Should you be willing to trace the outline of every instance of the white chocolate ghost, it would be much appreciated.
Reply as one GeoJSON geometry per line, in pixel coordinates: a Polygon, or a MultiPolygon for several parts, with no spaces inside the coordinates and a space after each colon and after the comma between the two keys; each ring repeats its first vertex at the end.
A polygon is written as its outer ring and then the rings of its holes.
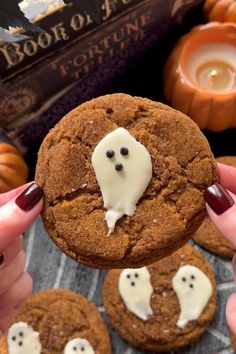
{"type": "Polygon", "coordinates": [[[42,349],[42,347],[40,343],[39,334],[39,333],[34,331],[29,325],[23,322],[19,322],[12,325],[9,329],[7,337],[7,341],[9,354],[40,354],[42,349]]]}
{"type": "Polygon", "coordinates": [[[201,270],[194,266],[186,265],[179,268],[172,280],[172,284],[173,288],[177,295],[181,311],[177,325],[179,328],[183,329],[189,321],[192,321],[198,319],[203,311],[209,300],[212,294],[213,290],[211,282],[208,278],[201,270]]]}
{"type": "Polygon", "coordinates": [[[64,349],[64,354],[95,354],[95,352],[90,343],[85,339],[75,338],[67,343],[64,349]]]}
{"type": "Polygon", "coordinates": [[[119,279],[119,292],[128,310],[142,320],[147,321],[150,316],[154,314],[153,313],[150,303],[151,301],[151,296],[153,292],[153,288],[150,281],[150,274],[146,266],[139,269],[126,269],[121,272],[119,279]]]}
{"type": "Polygon", "coordinates": [[[146,148],[133,137],[130,134],[125,128],[118,128],[104,137],[95,148],[92,157],[92,164],[103,196],[104,206],[107,210],[105,217],[109,230],[108,236],[113,232],[116,222],[124,215],[133,216],[135,211],[137,202],[143,194],[151,179],[152,175],[152,164],[150,155],[146,148]]]}

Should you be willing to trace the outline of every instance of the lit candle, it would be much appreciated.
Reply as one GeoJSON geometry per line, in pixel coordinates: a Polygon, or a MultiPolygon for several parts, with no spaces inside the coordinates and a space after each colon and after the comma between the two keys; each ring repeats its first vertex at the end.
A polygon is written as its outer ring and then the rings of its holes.
{"type": "Polygon", "coordinates": [[[211,91],[220,93],[225,92],[229,92],[236,89],[236,84],[235,80],[236,74],[236,47],[230,44],[216,43],[204,44],[193,51],[189,58],[187,66],[187,70],[190,78],[194,83],[198,85],[203,89],[207,91],[211,91]]]}
{"type": "Polygon", "coordinates": [[[213,131],[220,131],[230,127],[236,127],[236,25],[227,23],[223,24],[217,23],[211,23],[209,24],[195,27],[190,33],[184,36],[176,46],[167,61],[165,69],[164,80],[165,80],[164,87],[166,97],[170,104],[175,108],[190,116],[198,124],[200,128],[207,128],[213,131]]]}
{"type": "Polygon", "coordinates": [[[227,92],[231,91],[235,89],[235,78],[236,74],[234,68],[228,64],[223,62],[217,62],[212,61],[201,65],[196,72],[196,80],[202,88],[209,91],[218,92],[227,92]]]}

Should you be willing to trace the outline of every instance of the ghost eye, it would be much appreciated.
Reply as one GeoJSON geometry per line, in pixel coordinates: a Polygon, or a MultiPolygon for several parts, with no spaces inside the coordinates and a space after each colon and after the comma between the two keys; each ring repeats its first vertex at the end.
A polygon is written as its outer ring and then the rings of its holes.
{"type": "Polygon", "coordinates": [[[12,340],[15,341],[16,339],[15,335],[14,337],[13,335],[12,340]]]}
{"type": "Polygon", "coordinates": [[[130,274],[128,274],[125,276],[129,279],[130,278],[130,274]]]}
{"type": "Polygon", "coordinates": [[[126,147],[122,147],[120,150],[120,154],[124,156],[127,156],[129,152],[129,151],[126,147]]]}
{"type": "Polygon", "coordinates": [[[108,158],[112,158],[115,154],[116,153],[112,150],[108,150],[106,153],[106,155],[108,158]]]}
{"type": "Polygon", "coordinates": [[[20,332],[19,335],[21,337],[23,337],[24,333],[23,335],[23,332],[20,332]]]}
{"type": "Polygon", "coordinates": [[[84,351],[86,349],[83,347],[81,347],[81,351],[84,351]]]}
{"type": "Polygon", "coordinates": [[[123,169],[123,165],[121,163],[117,163],[115,166],[116,171],[122,171],[123,169]]]}
{"type": "Polygon", "coordinates": [[[186,280],[186,278],[184,277],[182,277],[182,281],[185,282],[186,280]]]}
{"type": "Polygon", "coordinates": [[[73,347],[73,351],[77,351],[77,347],[73,347]]]}
{"type": "Polygon", "coordinates": [[[139,277],[138,273],[135,273],[135,278],[138,278],[139,277]]]}
{"type": "Polygon", "coordinates": [[[194,280],[195,278],[195,276],[193,275],[191,275],[191,279],[194,280]]]}

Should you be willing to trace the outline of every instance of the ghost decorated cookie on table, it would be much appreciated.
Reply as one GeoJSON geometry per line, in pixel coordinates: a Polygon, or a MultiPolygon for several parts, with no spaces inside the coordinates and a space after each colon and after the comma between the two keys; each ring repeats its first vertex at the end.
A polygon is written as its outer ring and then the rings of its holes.
{"type": "MultiPolygon", "coordinates": [[[[23,322],[19,322],[12,325],[8,331],[7,342],[9,354],[42,354],[42,346],[40,342],[40,336],[38,332],[34,331],[32,327],[27,324],[23,322]]],[[[63,354],[95,354],[95,352],[88,340],[80,338],[74,338],[66,344],[64,349],[63,354]]]]}
{"type": "MultiPolygon", "coordinates": [[[[172,279],[172,287],[177,296],[180,308],[180,313],[178,321],[175,325],[181,329],[184,329],[188,322],[196,320],[199,318],[206,306],[213,293],[213,287],[208,277],[198,268],[191,265],[186,265],[180,267],[172,279]]],[[[153,311],[151,307],[151,298],[154,292],[151,280],[151,275],[147,267],[145,267],[138,269],[125,269],[120,273],[118,285],[120,295],[125,304],[126,308],[137,317],[143,321],[148,321],[153,314],[153,311]]]]}
{"type": "Polygon", "coordinates": [[[107,211],[105,217],[108,228],[108,236],[114,231],[116,222],[124,215],[133,216],[135,212],[136,205],[146,189],[152,177],[152,164],[150,155],[146,148],[140,143],[124,128],[118,128],[104,137],[95,148],[92,157],[92,163],[95,173],[98,182],[103,196],[104,206],[107,211]]]}

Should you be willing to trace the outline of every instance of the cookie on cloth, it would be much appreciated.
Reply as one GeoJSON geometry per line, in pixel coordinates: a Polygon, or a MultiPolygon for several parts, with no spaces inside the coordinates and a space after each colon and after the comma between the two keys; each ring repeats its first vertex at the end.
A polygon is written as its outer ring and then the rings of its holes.
{"type": "Polygon", "coordinates": [[[207,328],[213,318],[216,308],[216,282],[210,265],[199,252],[186,245],[172,255],[148,266],[137,269],[111,270],[106,277],[103,292],[103,298],[105,309],[114,327],[123,339],[133,346],[156,352],[165,352],[178,349],[188,345],[197,339],[207,328]]]}
{"type": "MultiPolygon", "coordinates": [[[[202,224],[193,236],[194,241],[209,251],[214,253],[219,256],[223,257],[232,258],[235,252],[229,242],[228,243],[225,239],[215,227],[211,221],[209,217],[206,217],[202,224]]],[[[216,161],[236,168],[236,156],[223,156],[216,158],[216,161]]]]}
{"type": "Polygon", "coordinates": [[[85,298],[70,291],[61,289],[49,290],[37,294],[28,299],[19,311],[14,320],[5,338],[0,341],[0,354],[98,354],[111,353],[111,346],[108,331],[96,307],[85,298]]]}
{"type": "Polygon", "coordinates": [[[203,191],[217,180],[216,164],[208,143],[196,124],[185,115],[165,105],[142,98],[134,97],[124,94],[114,94],[97,98],[81,105],[66,115],[49,133],[43,142],[39,152],[36,173],[36,181],[43,188],[45,195],[44,208],[42,214],[44,224],[51,238],[62,251],[75,260],[95,268],[111,268],[140,267],[158,260],[170,254],[183,245],[198,228],[206,215],[203,191]]]}

